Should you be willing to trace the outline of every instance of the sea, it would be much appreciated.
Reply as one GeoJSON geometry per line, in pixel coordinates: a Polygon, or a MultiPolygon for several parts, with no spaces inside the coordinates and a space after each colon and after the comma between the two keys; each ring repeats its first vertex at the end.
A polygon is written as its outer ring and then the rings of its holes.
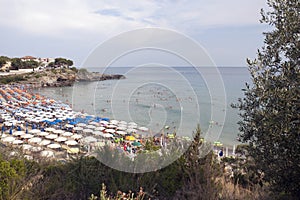
{"type": "Polygon", "coordinates": [[[238,121],[240,121],[239,110],[232,108],[231,104],[237,103],[239,98],[243,98],[243,94],[242,90],[245,86],[246,82],[250,83],[250,76],[247,67],[189,67],[141,66],[139,67],[119,67],[97,68],[88,68],[89,71],[98,72],[108,74],[121,74],[125,76],[125,79],[115,80],[108,80],[96,82],[76,82],[73,86],[67,87],[53,87],[37,89],[34,91],[50,98],[70,104],[74,110],[96,116],[136,123],[140,126],[144,126],[150,129],[151,134],[170,133],[174,133],[184,136],[192,136],[198,124],[203,134],[207,140],[214,142],[218,141],[228,146],[239,144],[237,140],[239,132],[238,121]]]}

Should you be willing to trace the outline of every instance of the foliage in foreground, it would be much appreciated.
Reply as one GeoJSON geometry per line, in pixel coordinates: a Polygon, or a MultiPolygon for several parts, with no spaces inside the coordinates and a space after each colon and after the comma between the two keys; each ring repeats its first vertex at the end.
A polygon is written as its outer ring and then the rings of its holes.
{"type": "Polygon", "coordinates": [[[240,115],[243,120],[239,122],[242,141],[249,143],[250,150],[249,153],[254,159],[256,168],[264,172],[264,180],[271,185],[273,189],[279,193],[294,197],[300,197],[300,139],[299,135],[300,131],[300,86],[300,4],[300,0],[267,0],[270,10],[266,13],[262,12],[263,17],[261,21],[275,27],[272,31],[265,33],[265,46],[258,53],[257,59],[253,61],[249,61],[249,69],[251,74],[253,85],[247,84],[244,93],[245,97],[239,100],[239,104],[235,105],[240,111],[240,115]]]}

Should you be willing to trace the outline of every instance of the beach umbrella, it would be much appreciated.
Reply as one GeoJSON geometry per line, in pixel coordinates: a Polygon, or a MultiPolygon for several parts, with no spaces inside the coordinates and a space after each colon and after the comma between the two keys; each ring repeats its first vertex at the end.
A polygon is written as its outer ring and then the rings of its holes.
{"type": "Polygon", "coordinates": [[[136,133],[138,131],[135,129],[130,128],[132,129],[127,129],[127,133],[136,133]]]}
{"type": "Polygon", "coordinates": [[[80,123],[76,125],[79,127],[84,127],[88,126],[84,123],[80,123]]]}
{"type": "Polygon", "coordinates": [[[37,134],[41,132],[39,129],[33,129],[28,132],[32,134],[37,134]]]}
{"type": "Polygon", "coordinates": [[[110,124],[112,124],[116,125],[120,122],[117,120],[110,120],[110,124]]]}
{"type": "Polygon", "coordinates": [[[109,133],[105,134],[103,134],[103,137],[108,138],[114,137],[113,136],[113,135],[109,133]]]}
{"type": "Polygon", "coordinates": [[[139,142],[137,141],[136,141],[131,144],[134,146],[138,146],[138,147],[143,145],[139,142]]]}
{"type": "Polygon", "coordinates": [[[73,128],[75,126],[71,124],[66,124],[65,127],[69,128],[73,128]]]}
{"type": "Polygon", "coordinates": [[[47,132],[41,132],[36,135],[41,136],[46,136],[50,134],[47,132]]]}
{"type": "Polygon", "coordinates": [[[54,130],[53,133],[56,134],[63,134],[65,131],[58,129],[59,130],[54,130]]]}
{"type": "Polygon", "coordinates": [[[99,125],[99,123],[94,121],[89,123],[91,125],[97,125],[95,126],[99,125]]]}
{"type": "Polygon", "coordinates": [[[134,122],[130,122],[128,123],[129,127],[131,125],[136,126],[138,125],[134,122]]]}
{"type": "Polygon", "coordinates": [[[33,160],[33,156],[28,155],[24,155],[24,158],[28,160],[33,160]]]}
{"type": "Polygon", "coordinates": [[[73,130],[78,131],[82,131],[84,129],[81,127],[74,127],[73,130]]]}
{"type": "Polygon", "coordinates": [[[132,141],[136,140],[137,139],[133,136],[127,136],[126,135],[125,140],[132,141]]]}
{"type": "Polygon", "coordinates": [[[106,125],[110,123],[109,122],[104,120],[102,120],[101,119],[100,124],[106,125]]]}
{"type": "Polygon", "coordinates": [[[73,135],[73,133],[69,132],[64,132],[62,135],[62,136],[67,137],[69,137],[73,135]]]}
{"type": "Polygon", "coordinates": [[[16,136],[20,136],[25,134],[25,132],[23,131],[16,131],[15,133],[14,131],[12,135],[16,136]]]}
{"type": "Polygon", "coordinates": [[[105,132],[108,133],[114,133],[116,131],[113,129],[106,129],[105,132]]]}
{"type": "Polygon", "coordinates": [[[86,128],[91,129],[95,129],[97,127],[93,125],[89,125],[87,126],[86,127],[86,128]]]}
{"type": "Polygon", "coordinates": [[[86,137],[80,140],[83,141],[81,142],[88,143],[97,142],[97,139],[91,136],[87,136],[89,137],[86,137]]]}
{"type": "Polygon", "coordinates": [[[57,129],[51,128],[53,127],[49,127],[45,129],[45,131],[50,132],[52,132],[56,130],[57,129]]]}
{"type": "Polygon", "coordinates": [[[49,140],[42,140],[39,144],[39,145],[44,146],[46,146],[50,144],[52,142],[49,140]]]}
{"type": "Polygon", "coordinates": [[[128,134],[124,131],[118,130],[120,131],[116,131],[117,134],[121,135],[125,135],[128,134]]]}
{"type": "Polygon", "coordinates": [[[34,137],[28,140],[29,143],[36,143],[36,144],[41,142],[42,140],[42,139],[38,137],[34,137]]]}
{"type": "Polygon", "coordinates": [[[114,129],[117,128],[117,125],[111,124],[107,125],[106,127],[110,129],[114,129]]]}
{"type": "Polygon", "coordinates": [[[127,126],[120,126],[115,129],[123,131],[127,130],[127,126]]]}
{"type": "Polygon", "coordinates": [[[55,139],[59,136],[55,134],[51,134],[46,136],[45,137],[45,138],[50,139],[55,139]]]}
{"type": "Polygon", "coordinates": [[[82,137],[82,135],[76,134],[75,134],[71,136],[71,138],[76,139],[81,139],[82,137]]]}
{"type": "Polygon", "coordinates": [[[86,133],[92,133],[94,131],[91,129],[84,129],[83,132],[86,133]]]}
{"type": "Polygon", "coordinates": [[[54,152],[47,150],[43,150],[45,151],[41,151],[40,156],[43,157],[49,158],[50,157],[54,157],[54,152]]]}
{"type": "Polygon", "coordinates": [[[22,147],[23,150],[29,150],[34,146],[27,144],[23,144],[22,147]]]}
{"type": "Polygon", "coordinates": [[[119,125],[123,125],[127,126],[128,123],[125,121],[121,121],[120,120],[119,125]]]}
{"type": "Polygon", "coordinates": [[[30,134],[26,134],[19,136],[24,139],[29,139],[34,137],[34,135],[30,134]]]}
{"type": "Polygon", "coordinates": [[[139,127],[139,130],[144,131],[148,131],[149,129],[145,127],[139,127]]]}
{"type": "Polygon", "coordinates": [[[93,134],[97,136],[103,136],[103,132],[99,131],[94,131],[93,134]]]}
{"type": "Polygon", "coordinates": [[[15,140],[11,143],[15,145],[23,144],[23,141],[21,140],[15,140]]]}
{"type": "Polygon", "coordinates": [[[70,146],[79,145],[77,144],[79,143],[74,140],[69,140],[65,142],[66,145],[70,146]]]}
{"type": "Polygon", "coordinates": [[[2,133],[1,138],[4,138],[8,136],[7,134],[3,134],[2,133]]]}
{"type": "Polygon", "coordinates": [[[56,143],[51,144],[47,145],[48,148],[55,149],[61,148],[61,145],[56,143]]]}
{"type": "Polygon", "coordinates": [[[105,127],[100,126],[100,127],[95,128],[95,131],[101,131],[105,130],[105,127]]]}
{"type": "Polygon", "coordinates": [[[11,143],[15,140],[17,139],[13,138],[15,137],[9,136],[2,139],[3,142],[11,143]]]}
{"type": "Polygon", "coordinates": [[[65,137],[59,137],[54,140],[57,142],[63,142],[69,140],[65,137]]]}
{"type": "Polygon", "coordinates": [[[39,152],[43,150],[43,148],[38,146],[35,146],[30,149],[32,152],[39,152]]]}
{"type": "Polygon", "coordinates": [[[139,127],[136,125],[128,125],[128,129],[135,129],[139,127]]]}

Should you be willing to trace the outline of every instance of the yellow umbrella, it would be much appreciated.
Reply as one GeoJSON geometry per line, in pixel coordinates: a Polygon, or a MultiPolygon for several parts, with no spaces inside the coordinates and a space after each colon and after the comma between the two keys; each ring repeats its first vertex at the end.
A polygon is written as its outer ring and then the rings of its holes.
{"type": "Polygon", "coordinates": [[[133,136],[127,136],[126,135],[125,140],[133,141],[137,139],[133,136]]]}

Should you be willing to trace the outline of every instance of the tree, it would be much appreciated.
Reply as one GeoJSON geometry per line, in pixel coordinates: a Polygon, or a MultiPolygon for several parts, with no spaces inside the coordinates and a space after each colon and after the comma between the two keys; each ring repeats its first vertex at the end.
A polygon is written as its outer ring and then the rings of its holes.
{"type": "Polygon", "coordinates": [[[11,69],[16,70],[23,68],[24,65],[23,64],[22,60],[19,58],[12,58],[11,61],[11,69]]]}
{"type": "Polygon", "coordinates": [[[262,16],[261,23],[269,24],[274,30],[264,33],[265,38],[263,47],[258,52],[257,58],[253,61],[248,60],[249,70],[251,74],[252,84],[246,84],[244,91],[245,98],[239,99],[239,103],[233,106],[240,110],[240,115],[242,119],[239,123],[240,137],[242,142],[248,143],[251,149],[249,152],[256,162],[256,167],[264,172],[264,178],[271,186],[275,191],[296,197],[300,197],[300,102],[299,100],[300,94],[300,0],[266,0],[270,9],[267,13],[262,10],[262,16]]]}
{"type": "Polygon", "coordinates": [[[68,67],[72,66],[73,65],[73,61],[71,60],[70,60],[63,58],[55,58],[55,62],[54,62],[56,66],[63,67],[67,66],[68,67]]]}
{"type": "Polygon", "coordinates": [[[0,68],[5,65],[9,60],[10,62],[10,58],[9,58],[5,56],[0,56],[0,68]]]}

